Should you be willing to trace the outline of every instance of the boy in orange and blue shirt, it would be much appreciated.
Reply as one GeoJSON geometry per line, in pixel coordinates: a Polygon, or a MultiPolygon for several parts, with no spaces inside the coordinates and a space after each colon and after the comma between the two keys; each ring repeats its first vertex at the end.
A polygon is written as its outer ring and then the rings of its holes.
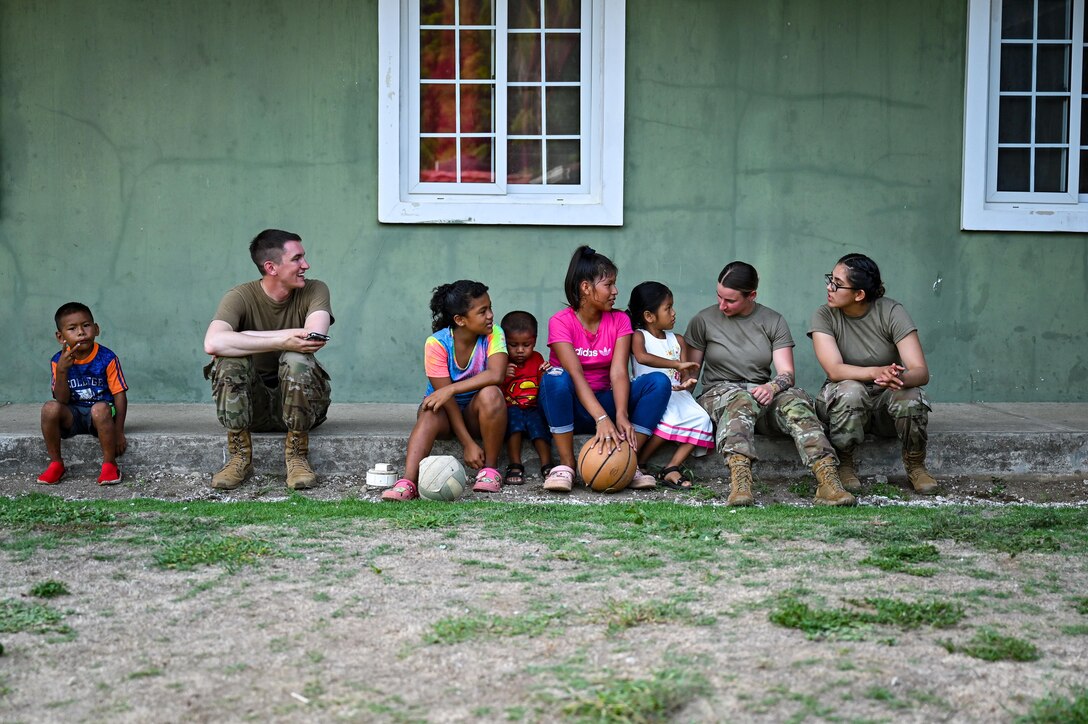
{"type": "Polygon", "coordinates": [[[124,427],[127,410],[127,387],[119,360],[113,352],[95,341],[100,331],[89,308],[79,302],[70,302],[61,306],[55,314],[56,337],[62,349],[51,358],[53,399],[43,406],[41,414],[41,428],[51,463],[38,478],[39,483],[56,484],[66,472],[61,453],[61,440],[80,434],[91,434],[98,437],[103,453],[103,464],[97,481],[101,486],[121,482],[121,474],[116,464],[116,457],[124,453],[127,446],[124,427]]]}
{"type": "Polygon", "coordinates": [[[500,324],[506,337],[509,360],[503,390],[507,408],[507,452],[510,461],[504,475],[506,484],[520,484],[524,482],[525,469],[522,462],[521,449],[523,437],[529,437],[536,450],[542,465],[541,473],[544,478],[551,467],[551,435],[538,404],[539,389],[542,375],[549,367],[540,353],[535,351],[538,327],[536,318],[528,312],[514,311],[505,315],[500,324]]]}

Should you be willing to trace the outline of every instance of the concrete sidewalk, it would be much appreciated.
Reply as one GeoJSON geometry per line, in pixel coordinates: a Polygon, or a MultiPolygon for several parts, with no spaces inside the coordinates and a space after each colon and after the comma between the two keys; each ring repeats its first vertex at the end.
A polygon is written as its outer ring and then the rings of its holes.
{"type": "MultiPolygon", "coordinates": [[[[1088,403],[959,403],[935,405],[930,418],[928,467],[935,475],[982,479],[997,477],[1071,478],[1088,476],[1088,403]]],[[[128,473],[163,471],[183,473],[213,473],[225,460],[225,436],[210,404],[134,404],[130,405],[127,428],[128,451],[120,462],[128,473]]],[[[319,474],[362,474],[376,462],[392,462],[400,470],[417,406],[410,404],[333,404],[327,422],[311,434],[311,462],[319,474]]],[[[38,474],[48,461],[39,428],[39,404],[9,404],[0,406],[0,460],[7,472],[38,474]]],[[[768,438],[760,440],[760,459],[755,468],[757,475],[771,479],[791,477],[807,473],[789,439],[768,438]]],[[[863,475],[903,476],[896,440],[870,440],[860,454],[863,475]]],[[[256,434],[254,464],[259,473],[281,473],[283,468],[283,434],[256,434]]],[[[100,450],[94,437],[83,436],[63,442],[64,459],[70,470],[84,465],[93,470],[100,461],[100,450]]],[[[718,477],[726,472],[719,455],[710,455],[688,461],[698,476],[718,477]]],[[[433,453],[461,455],[458,443],[440,440],[433,453]]],[[[526,465],[534,473],[539,464],[526,445],[526,465]]]]}

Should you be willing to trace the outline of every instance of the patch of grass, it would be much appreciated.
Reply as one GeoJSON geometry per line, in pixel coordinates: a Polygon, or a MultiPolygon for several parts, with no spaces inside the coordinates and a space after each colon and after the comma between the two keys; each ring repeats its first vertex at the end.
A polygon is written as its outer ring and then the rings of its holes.
{"type": "Polygon", "coordinates": [[[182,539],[168,544],[155,555],[155,564],[162,568],[182,570],[189,570],[199,565],[223,565],[232,570],[243,565],[254,565],[259,558],[278,554],[278,550],[271,544],[262,540],[241,536],[199,535],[182,539]]]}
{"type": "Polygon", "coordinates": [[[1088,624],[1075,624],[1073,625],[1062,626],[1060,630],[1064,634],[1078,636],[1088,635],[1088,624]]]}
{"type": "Polygon", "coordinates": [[[690,702],[708,692],[709,688],[704,678],[685,669],[668,668],[654,672],[649,678],[637,679],[609,678],[586,683],[583,692],[571,695],[572,700],[563,706],[562,715],[584,721],[601,722],[665,722],[690,702]]]}
{"type": "Polygon", "coordinates": [[[951,627],[963,619],[964,611],[958,604],[942,602],[909,602],[892,599],[875,597],[848,601],[859,609],[841,609],[814,608],[793,596],[786,596],[780,599],[768,616],[771,621],[781,626],[801,630],[811,638],[836,638],[840,639],[863,638],[865,628],[874,625],[892,626],[905,630],[910,630],[925,625],[941,628],[951,627]]]}
{"type": "Polygon", "coordinates": [[[463,616],[447,617],[432,624],[430,631],[424,634],[423,641],[428,644],[450,645],[479,638],[503,638],[517,636],[539,637],[553,627],[553,622],[562,618],[568,611],[562,610],[553,612],[519,614],[505,617],[483,612],[473,612],[463,616]]]}
{"type": "Polygon", "coordinates": [[[29,594],[35,597],[48,599],[71,594],[64,583],[51,579],[34,585],[30,590],[29,594]]]}
{"type": "Polygon", "coordinates": [[[164,671],[160,668],[156,667],[151,667],[133,672],[128,675],[128,679],[136,679],[157,677],[163,675],[164,671]]]}
{"type": "Polygon", "coordinates": [[[918,563],[938,561],[940,557],[939,552],[936,547],[930,544],[920,545],[893,545],[880,547],[869,556],[862,560],[860,564],[874,566],[888,572],[899,572],[922,577],[931,577],[936,574],[936,569],[932,567],[917,566],[918,563]]]}
{"type": "Polygon", "coordinates": [[[891,499],[905,499],[907,496],[904,490],[896,486],[890,484],[886,482],[873,484],[869,489],[868,493],[871,495],[880,496],[891,499]]]}
{"type": "Polygon", "coordinates": [[[1076,722],[1088,722],[1088,688],[1079,688],[1071,691],[1069,697],[1065,697],[1053,694],[1035,702],[1027,714],[1016,719],[1017,724],[1070,724],[1076,722]]]}
{"type": "Polygon", "coordinates": [[[1040,658],[1040,653],[1036,647],[1029,642],[1014,637],[1002,635],[989,628],[981,628],[972,639],[962,644],[957,644],[947,640],[938,642],[950,653],[962,653],[972,657],[987,661],[1015,661],[1019,662],[1034,661],[1040,658]]]}
{"type": "Polygon", "coordinates": [[[64,614],[44,604],[23,602],[15,599],[0,600],[0,632],[9,633],[26,632],[46,634],[51,633],[69,634],[73,631],[66,625],[62,623],[64,614]]]}
{"type": "Polygon", "coordinates": [[[788,491],[797,497],[807,499],[813,497],[815,493],[816,487],[815,483],[810,479],[802,479],[791,482],[787,487],[788,491]]]}
{"type": "Polygon", "coordinates": [[[1080,614],[1084,615],[1088,615],[1088,597],[1076,597],[1072,599],[1075,610],[1080,614]]]}
{"type": "Polygon", "coordinates": [[[780,626],[801,630],[812,638],[834,637],[839,638],[864,624],[863,620],[853,613],[842,609],[836,610],[814,608],[794,597],[784,597],[768,616],[770,621],[780,626]]]}
{"type": "Polygon", "coordinates": [[[40,529],[58,529],[68,533],[93,530],[107,526],[115,522],[115,516],[106,509],[91,502],[66,501],[59,497],[38,493],[11,498],[0,497],[0,523],[4,527],[21,530],[40,529]]]}
{"type": "Polygon", "coordinates": [[[595,614],[594,618],[607,624],[608,633],[613,634],[626,629],[642,625],[675,622],[686,622],[698,625],[709,625],[713,623],[713,617],[696,617],[689,608],[675,599],[670,601],[625,601],[611,600],[606,603],[604,608],[595,614]]]}
{"type": "Polygon", "coordinates": [[[964,610],[960,605],[942,601],[920,602],[907,602],[889,598],[869,597],[862,601],[850,600],[853,605],[871,607],[874,613],[865,614],[869,622],[877,624],[894,626],[906,630],[915,629],[925,625],[937,628],[946,628],[956,625],[964,618],[964,610]]]}

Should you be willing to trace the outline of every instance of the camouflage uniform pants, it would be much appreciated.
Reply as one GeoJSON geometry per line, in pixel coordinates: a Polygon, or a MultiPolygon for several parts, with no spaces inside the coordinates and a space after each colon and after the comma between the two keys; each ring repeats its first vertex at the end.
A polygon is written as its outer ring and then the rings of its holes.
{"type": "Polygon", "coordinates": [[[210,376],[219,422],[229,430],[274,431],[288,431],[305,432],[321,424],[325,419],[330,402],[331,386],[329,377],[314,355],[286,351],[280,354],[276,386],[268,386],[257,373],[250,357],[217,357],[212,363],[210,376]]]}
{"type": "Polygon", "coordinates": [[[699,404],[708,412],[715,424],[717,450],[724,457],[734,454],[741,454],[753,460],[758,459],[755,449],[754,434],[792,436],[801,459],[808,466],[825,457],[835,457],[834,451],[817,416],[811,398],[801,388],[791,388],[776,395],[766,407],[756,401],[750,391],[759,385],[736,383],[720,383],[705,391],[698,399],[699,404]]]}
{"type": "Polygon", "coordinates": [[[929,405],[923,389],[918,387],[896,390],[881,387],[876,384],[847,380],[836,383],[830,381],[821,389],[817,402],[817,411],[821,420],[829,425],[831,441],[836,449],[852,453],[863,440],[867,431],[882,437],[899,437],[904,452],[924,451],[926,447],[929,405]]]}

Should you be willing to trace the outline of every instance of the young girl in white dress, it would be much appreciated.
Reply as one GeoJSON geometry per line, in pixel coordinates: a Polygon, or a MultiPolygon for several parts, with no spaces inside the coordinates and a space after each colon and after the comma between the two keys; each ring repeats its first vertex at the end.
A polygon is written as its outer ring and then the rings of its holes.
{"type": "Polygon", "coordinates": [[[632,290],[627,311],[636,333],[632,336],[632,364],[635,377],[655,373],[665,374],[672,382],[672,392],[665,412],[653,435],[639,450],[638,458],[641,469],[657,449],[668,440],[678,444],[668,464],[658,476],[662,486],[674,489],[691,488],[691,481],[685,478],[680,466],[693,452],[696,456],[704,454],[714,447],[713,424],[709,415],[696,401],[691,393],[697,382],[696,378],[684,379],[683,370],[698,369],[697,363],[681,361],[686,346],[683,336],[672,333],[676,318],[671,290],[658,282],[648,281],[638,285],[632,290]]]}

